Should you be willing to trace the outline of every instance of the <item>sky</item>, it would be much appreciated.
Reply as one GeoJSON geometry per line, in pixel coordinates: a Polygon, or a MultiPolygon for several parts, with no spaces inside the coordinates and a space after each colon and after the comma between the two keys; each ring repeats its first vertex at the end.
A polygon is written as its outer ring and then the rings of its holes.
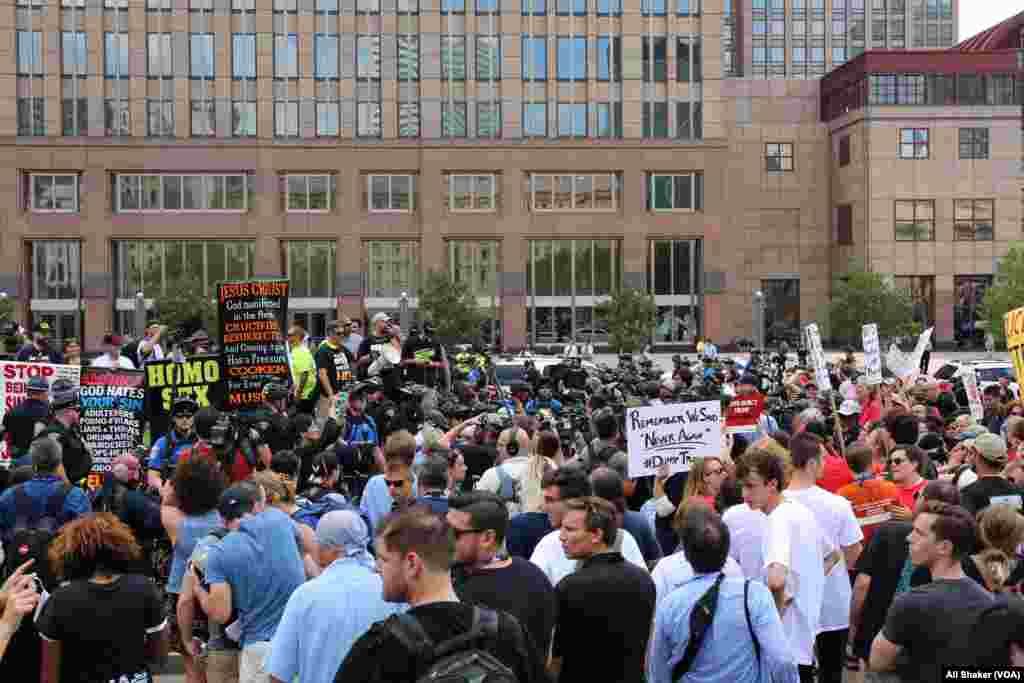
{"type": "Polygon", "coordinates": [[[962,41],[1024,10],[1024,0],[960,0],[959,5],[960,18],[959,33],[959,40],[962,41]]]}

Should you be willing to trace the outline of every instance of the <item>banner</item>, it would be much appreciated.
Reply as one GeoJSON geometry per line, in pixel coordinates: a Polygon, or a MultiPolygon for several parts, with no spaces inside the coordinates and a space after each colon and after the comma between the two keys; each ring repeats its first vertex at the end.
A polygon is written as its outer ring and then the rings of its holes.
{"type": "Polygon", "coordinates": [[[722,447],[721,405],[719,401],[661,405],[626,409],[626,427],[630,478],[654,475],[662,464],[668,464],[671,472],[688,471],[694,460],[699,458],[720,455],[722,447]]]}
{"type": "Polygon", "coordinates": [[[58,365],[39,363],[31,363],[0,361],[0,419],[9,411],[27,398],[26,388],[28,380],[33,377],[44,377],[51,386],[56,379],[66,379],[71,381],[73,385],[78,386],[81,368],[76,365],[58,365]]]}
{"type": "Polygon", "coordinates": [[[872,385],[878,385],[882,383],[882,367],[878,329],[877,324],[872,323],[863,325],[862,330],[862,345],[865,356],[866,381],[872,385]]]}
{"type": "Polygon", "coordinates": [[[274,381],[290,385],[289,354],[285,335],[287,323],[288,280],[261,280],[245,282],[222,283],[218,285],[219,326],[222,346],[221,363],[225,394],[224,409],[229,410],[255,406],[262,404],[262,390],[265,384],[274,381]]]}
{"type": "Polygon", "coordinates": [[[190,396],[196,400],[200,408],[212,405],[218,408],[221,404],[220,388],[221,370],[219,355],[195,355],[179,363],[169,359],[147,363],[144,368],[146,381],[146,417],[149,422],[152,442],[168,431],[170,419],[170,411],[174,398],[181,396],[190,396]]]}
{"type": "Polygon", "coordinates": [[[730,403],[726,410],[725,431],[732,434],[741,433],[752,433],[757,432],[760,419],[764,409],[764,396],[758,392],[746,395],[736,396],[730,403]]]}
{"type": "Polygon", "coordinates": [[[82,438],[91,451],[93,458],[93,472],[89,478],[89,487],[94,488],[101,484],[103,474],[110,470],[112,460],[119,455],[129,452],[142,443],[145,395],[145,373],[141,371],[87,367],[81,369],[80,388],[80,401],[81,415],[79,427],[82,438]]]}
{"type": "Polygon", "coordinates": [[[975,420],[980,422],[984,417],[984,410],[976,374],[973,368],[967,367],[962,368],[959,374],[962,378],[971,413],[975,420]]]}
{"type": "Polygon", "coordinates": [[[924,331],[920,336],[915,347],[912,358],[913,367],[912,368],[912,374],[920,374],[921,361],[924,353],[931,339],[934,330],[934,326],[924,331]]]}
{"type": "Polygon", "coordinates": [[[1016,378],[1017,383],[1024,383],[1024,306],[1010,311],[1004,315],[1004,324],[1007,347],[1015,368],[1016,378]]]}
{"type": "Polygon", "coordinates": [[[816,381],[819,391],[825,392],[832,390],[831,381],[827,368],[819,331],[817,324],[812,323],[806,327],[806,331],[808,344],[808,349],[815,369],[816,381]]]}

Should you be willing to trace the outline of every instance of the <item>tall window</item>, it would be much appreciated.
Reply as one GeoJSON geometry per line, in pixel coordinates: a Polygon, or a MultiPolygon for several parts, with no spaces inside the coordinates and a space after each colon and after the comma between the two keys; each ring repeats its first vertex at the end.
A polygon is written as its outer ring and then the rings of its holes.
{"type": "Polygon", "coordinates": [[[587,0],[556,0],[556,14],[564,16],[570,15],[581,16],[586,16],[587,12],[587,0]]]}
{"type": "Polygon", "coordinates": [[[546,0],[521,0],[521,7],[522,15],[529,16],[546,15],[546,0]]]}
{"type": "Polygon", "coordinates": [[[462,81],[466,79],[466,59],[465,36],[459,36],[441,35],[441,42],[442,80],[449,80],[462,81]]]}
{"type": "Polygon", "coordinates": [[[381,103],[377,101],[364,101],[357,104],[357,136],[367,138],[378,138],[382,135],[381,103]]]}
{"type": "Polygon", "coordinates": [[[336,271],[336,242],[332,240],[326,241],[289,240],[282,243],[284,253],[285,275],[290,281],[289,296],[299,298],[324,298],[333,296],[336,271]]]}
{"type": "Polygon", "coordinates": [[[666,13],[666,0],[641,0],[641,14],[645,16],[664,16],[666,13]]]}
{"type": "Polygon", "coordinates": [[[959,241],[992,241],[994,237],[994,200],[958,199],[954,201],[954,240],[959,241]]]}
{"type": "Polygon", "coordinates": [[[27,31],[19,30],[16,35],[17,49],[17,75],[22,76],[42,76],[44,72],[44,64],[42,54],[42,33],[38,31],[27,31]]]}
{"type": "Polygon", "coordinates": [[[677,105],[677,137],[681,139],[702,139],[702,102],[679,102],[677,105]]]}
{"type": "Polygon", "coordinates": [[[959,158],[963,160],[972,159],[989,159],[989,130],[986,128],[960,128],[958,132],[959,134],[959,158]]]}
{"type": "Polygon", "coordinates": [[[41,97],[17,97],[17,127],[19,136],[46,136],[45,98],[41,97]]]}
{"type": "Polygon", "coordinates": [[[467,284],[478,297],[494,297],[498,295],[499,250],[500,242],[492,240],[471,241],[467,240],[452,240],[447,243],[449,272],[454,282],[467,284]]]}
{"type": "Polygon", "coordinates": [[[663,37],[657,37],[643,36],[642,65],[643,80],[650,82],[667,82],[667,39],[663,37]]]}
{"type": "Polygon", "coordinates": [[[330,99],[328,100],[317,100],[316,107],[317,129],[316,133],[318,137],[336,137],[339,133],[339,101],[330,99]]]}
{"type": "Polygon", "coordinates": [[[369,241],[365,243],[367,286],[366,296],[376,298],[386,297],[395,298],[404,292],[413,297],[418,289],[420,272],[419,261],[419,243],[414,241],[369,241]]]}
{"type": "Polygon", "coordinates": [[[339,34],[316,34],[314,38],[314,46],[315,78],[323,80],[337,80],[339,76],[339,34]]]}
{"type": "MultiPolygon", "coordinates": [[[[127,136],[131,134],[130,120],[131,121],[129,102],[127,98],[107,98],[105,101],[105,132],[107,136],[127,136]]],[[[85,130],[87,126],[83,120],[79,125],[81,130],[85,130]]],[[[85,109],[82,106],[80,112],[85,109]]]]}
{"type": "Polygon", "coordinates": [[[500,192],[494,174],[450,174],[446,177],[448,182],[447,203],[449,211],[456,212],[464,211],[487,212],[494,212],[500,200],[500,192]]]}
{"type": "Polygon", "coordinates": [[[836,243],[839,245],[853,245],[853,208],[851,204],[843,204],[836,207],[836,243]]]}
{"type": "Polygon", "coordinates": [[[766,143],[765,149],[766,170],[770,172],[777,172],[784,171],[791,172],[794,168],[794,162],[793,143],[766,143]]]}
{"type": "Polygon", "coordinates": [[[232,137],[255,137],[257,133],[257,115],[256,102],[253,100],[232,100],[232,137]]]}
{"type": "Polygon", "coordinates": [[[703,273],[701,257],[701,242],[697,240],[663,240],[651,240],[648,258],[647,291],[654,295],[657,308],[657,319],[654,331],[654,343],[692,343],[699,334],[701,281],[703,273]]]}
{"type": "Polygon", "coordinates": [[[68,136],[86,135],[88,131],[88,101],[85,95],[85,79],[88,74],[87,34],[83,32],[72,32],[64,31],[62,35],[62,95],[63,135],[68,136]]]}
{"type": "Polygon", "coordinates": [[[208,295],[213,293],[214,287],[218,282],[249,279],[253,276],[255,257],[255,241],[147,240],[143,241],[114,241],[113,263],[116,297],[120,299],[134,299],[136,292],[143,291],[148,296],[157,297],[166,292],[168,287],[183,280],[200,283],[208,295]]]}
{"type": "Polygon", "coordinates": [[[399,105],[399,138],[415,138],[420,136],[420,114],[418,102],[401,102],[399,105]]]}
{"type": "Polygon", "coordinates": [[[547,105],[543,102],[531,102],[523,104],[523,133],[524,137],[547,137],[547,105]]]}
{"type": "MultiPolygon", "coordinates": [[[[83,32],[74,32],[64,31],[62,35],[62,68],[64,77],[85,77],[88,72],[87,34],[83,32]]],[[[19,51],[19,62],[20,60],[20,49],[19,51]]]]}
{"type": "Polygon", "coordinates": [[[623,135],[622,112],[622,102],[616,102],[612,103],[606,102],[601,102],[593,105],[596,110],[596,129],[593,136],[599,138],[621,139],[623,135]]]}
{"type": "Polygon", "coordinates": [[[501,106],[499,102],[477,102],[477,137],[482,138],[495,138],[500,137],[501,131],[501,106]]]}
{"type": "Polygon", "coordinates": [[[459,138],[467,136],[467,103],[464,101],[442,101],[442,137],[455,137],[459,138]]]}
{"type": "Polygon", "coordinates": [[[929,129],[925,128],[904,128],[899,131],[900,138],[899,153],[899,158],[904,159],[927,159],[929,156],[929,129]]]}
{"type": "Polygon", "coordinates": [[[527,186],[532,212],[557,211],[604,211],[617,210],[621,205],[621,175],[616,173],[586,174],[542,174],[535,173],[527,175],[527,186]]]}
{"type": "Polygon", "coordinates": [[[677,42],[677,82],[702,82],[702,75],[701,44],[699,38],[679,38],[677,42]]]}
{"type": "Polygon", "coordinates": [[[212,79],[215,75],[214,37],[212,33],[190,33],[191,79],[212,79]]]}
{"type": "Polygon", "coordinates": [[[49,212],[74,213],[78,211],[79,193],[79,176],[74,174],[53,175],[45,174],[31,174],[27,176],[28,182],[28,206],[32,212],[49,212]]]}
{"type": "Polygon", "coordinates": [[[148,98],[146,103],[147,109],[147,136],[154,137],[171,137],[175,136],[174,102],[173,98],[148,98]]]}
{"type": "Polygon", "coordinates": [[[173,78],[172,43],[170,33],[148,33],[147,38],[147,76],[154,79],[173,78]]]}
{"type": "Polygon", "coordinates": [[[381,58],[380,41],[380,35],[359,35],[357,38],[357,77],[361,79],[380,79],[380,62],[381,58]]]}
{"type": "Polygon", "coordinates": [[[579,81],[586,80],[587,71],[586,44],[586,37],[566,37],[560,36],[557,40],[557,52],[558,58],[557,69],[558,79],[564,81],[579,81]]]}
{"type": "Polygon", "coordinates": [[[597,37],[597,80],[622,81],[622,48],[621,37],[597,37]]]}
{"type": "Polygon", "coordinates": [[[245,79],[252,80],[256,78],[256,35],[251,33],[241,34],[232,34],[232,77],[237,80],[245,79]]]}
{"type": "Polygon", "coordinates": [[[586,137],[587,133],[587,105],[584,103],[558,103],[558,133],[560,137],[586,137]]]}
{"type": "Polygon", "coordinates": [[[282,176],[282,188],[285,200],[284,207],[287,212],[304,212],[325,213],[335,209],[336,176],[332,174],[287,174],[282,176]]]}
{"type": "Polygon", "coordinates": [[[642,133],[644,138],[667,138],[669,135],[668,116],[668,102],[645,102],[642,106],[642,133]]]}
{"type": "Polygon", "coordinates": [[[105,38],[104,74],[106,78],[114,78],[127,79],[129,75],[129,59],[128,34],[107,32],[105,38]]]}
{"type": "Polygon", "coordinates": [[[702,209],[703,174],[698,171],[678,174],[648,174],[647,195],[647,207],[649,211],[696,211],[702,209]]]}
{"type": "Polygon", "coordinates": [[[476,55],[477,79],[483,81],[500,80],[501,76],[500,41],[500,36],[477,36],[476,55]]]}
{"type": "Polygon", "coordinates": [[[366,176],[366,183],[367,191],[365,204],[370,212],[403,212],[410,213],[415,210],[416,175],[398,174],[381,175],[371,174],[366,176]]]}
{"type": "Polygon", "coordinates": [[[298,51],[298,34],[293,34],[274,36],[274,75],[276,79],[295,79],[299,77],[298,51]]]}
{"type": "Polygon", "coordinates": [[[245,174],[204,174],[188,175],[166,174],[116,174],[115,179],[114,208],[115,213],[161,212],[205,212],[220,211],[237,213],[248,211],[252,204],[253,187],[251,177],[245,174]]]}
{"type": "Polygon", "coordinates": [[[934,200],[895,200],[895,241],[933,241],[935,232],[935,219],[934,200]]]}
{"type": "Polygon", "coordinates": [[[522,80],[534,81],[538,80],[542,81],[547,79],[547,64],[546,37],[529,37],[523,36],[521,50],[522,68],[522,80]]]}
{"type": "Polygon", "coordinates": [[[210,137],[216,134],[215,114],[214,101],[208,99],[204,100],[191,100],[191,135],[194,137],[210,137]]]}
{"type": "Polygon", "coordinates": [[[274,133],[276,137],[298,137],[299,131],[298,102],[294,100],[278,100],[274,102],[274,133]]]}
{"type": "Polygon", "coordinates": [[[80,242],[68,240],[32,240],[32,298],[51,300],[76,300],[80,297],[81,271],[80,242]]]}
{"type": "Polygon", "coordinates": [[[397,36],[398,52],[398,82],[418,81],[420,77],[419,72],[419,36],[415,34],[401,34],[397,36]]]}

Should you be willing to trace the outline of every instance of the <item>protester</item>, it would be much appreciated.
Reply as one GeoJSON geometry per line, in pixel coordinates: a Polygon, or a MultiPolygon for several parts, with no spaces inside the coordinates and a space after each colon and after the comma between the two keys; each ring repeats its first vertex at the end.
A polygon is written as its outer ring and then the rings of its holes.
{"type": "Polygon", "coordinates": [[[51,439],[33,441],[29,449],[34,473],[32,480],[8,489],[0,495],[0,538],[3,542],[5,554],[16,555],[11,543],[20,530],[44,530],[52,534],[64,524],[91,511],[91,503],[87,495],[80,489],[69,485],[64,467],[61,446],[51,439]]]}
{"type": "Polygon", "coordinates": [[[25,345],[18,352],[15,359],[18,362],[41,363],[62,364],[64,360],[60,352],[51,348],[49,336],[51,329],[48,323],[44,321],[36,326],[33,330],[31,343],[25,345]]]}
{"type": "Polygon", "coordinates": [[[313,355],[303,341],[306,335],[305,331],[301,326],[293,325],[288,329],[289,352],[292,381],[292,397],[299,412],[309,414],[313,414],[316,409],[320,381],[313,355]]]}
{"type": "Polygon", "coordinates": [[[497,458],[494,466],[486,471],[477,483],[476,488],[483,491],[489,491],[498,495],[506,502],[510,515],[525,511],[535,511],[540,508],[541,502],[535,497],[529,510],[524,508],[523,491],[531,460],[529,436],[524,429],[510,428],[499,435],[497,446],[497,458]]]}
{"type": "Polygon", "coordinates": [[[102,344],[103,354],[94,359],[91,364],[92,367],[111,369],[121,369],[132,370],[136,369],[135,363],[129,358],[121,353],[122,347],[125,341],[119,335],[107,333],[103,338],[102,344]]]}
{"type": "Polygon", "coordinates": [[[1001,474],[1007,463],[1007,450],[1002,438],[993,433],[985,433],[974,439],[974,447],[977,455],[974,461],[974,468],[978,478],[975,482],[963,488],[961,492],[961,504],[969,513],[976,515],[987,507],[992,500],[1012,505],[1018,510],[1024,511],[1024,492],[1001,474]]]}
{"type": "MultiPolygon", "coordinates": [[[[847,447],[846,460],[855,476],[855,481],[839,489],[836,494],[849,501],[867,543],[878,526],[890,518],[889,508],[897,502],[899,495],[899,490],[893,483],[875,475],[871,467],[872,455],[871,450],[863,443],[854,443],[847,447]]],[[[852,570],[853,564],[847,563],[852,570]]]]}
{"type": "Polygon", "coordinates": [[[323,419],[334,416],[340,393],[354,380],[353,369],[354,358],[349,351],[342,343],[341,336],[348,320],[331,321],[327,329],[328,336],[317,350],[315,355],[318,390],[317,416],[323,419]]]}
{"type": "Polygon", "coordinates": [[[591,482],[594,495],[611,503],[615,508],[617,515],[617,526],[629,532],[637,542],[648,568],[652,568],[662,559],[663,553],[656,539],[653,529],[644,514],[627,509],[624,483],[618,473],[607,467],[598,467],[591,474],[591,482]]]}
{"type": "Polygon", "coordinates": [[[385,473],[375,475],[368,480],[360,501],[360,509],[370,521],[371,530],[376,530],[384,518],[393,511],[415,497],[412,467],[416,450],[415,438],[407,431],[401,430],[391,434],[386,441],[384,449],[385,473]]]}
{"type": "Polygon", "coordinates": [[[889,510],[894,514],[908,516],[908,511],[913,510],[918,496],[927,483],[921,474],[926,466],[926,457],[917,446],[905,446],[891,451],[888,462],[892,473],[893,481],[899,488],[897,500],[898,506],[894,506],[889,510]]]}
{"type": "MultiPolygon", "coordinates": [[[[680,544],[676,552],[665,557],[653,567],[651,576],[655,583],[659,608],[666,598],[674,591],[692,580],[697,574],[685,551],[684,541],[688,526],[694,520],[706,520],[710,518],[696,511],[700,510],[705,513],[714,509],[706,506],[680,506],[673,520],[680,539],[680,544]]],[[[722,566],[717,569],[727,576],[744,577],[743,569],[733,557],[727,556],[722,566]]],[[[730,542],[724,550],[728,553],[732,544],[730,542]]],[[[728,537],[728,526],[724,532],[728,537]]]]}
{"type": "Polygon", "coordinates": [[[7,453],[15,466],[30,465],[29,447],[37,434],[45,429],[46,421],[50,414],[49,393],[49,382],[43,377],[36,376],[29,379],[26,385],[26,399],[3,415],[3,436],[7,446],[7,453]]]}

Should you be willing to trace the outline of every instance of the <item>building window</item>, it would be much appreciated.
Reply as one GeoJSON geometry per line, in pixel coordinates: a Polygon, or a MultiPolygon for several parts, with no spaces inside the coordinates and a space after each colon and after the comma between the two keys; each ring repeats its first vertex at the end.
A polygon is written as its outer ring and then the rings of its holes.
{"type": "Polygon", "coordinates": [[[399,129],[398,133],[400,138],[417,138],[420,134],[420,114],[418,102],[401,102],[399,105],[399,129]]]}
{"type": "Polygon", "coordinates": [[[255,101],[250,101],[234,100],[232,103],[232,137],[255,137],[257,133],[257,110],[255,101]]]}
{"type": "Polygon", "coordinates": [[[172,212],[222,212],[245,213],[251,206],[252,182],[248,175],[242,174],[221,175],[217,174],[189,175],[155,174],[116,174],[115,179],[115,213],[172,212]]]}
{"type": "MultiPolygon", "coordinates": [[[[255,6],[256,0],[231,0],[231,8],[233,13],[255,13],[255,6]]],[[[163,0],[166,1],[170,0],[163,0]]]]}
{"type": "Polygon", "coordinates": [[[339,62],[338,56],[339,38],[338,34],[315,34],[314,39],[314,74],[316,79],[323,80],[337,80],[339,76],[338,66],[339,62]]]}
{"type": "Polygon", "coordinates": [[[605,102],[594,104],[597,114],[595,137],[609,139],[621,139],[623,135],[622,112],[622,102],[609,103],[605,102]]]}
{"type": "MultiPolygon", "coordinates": [[[[700,0],[678,0],[677,13],[684,16],[696,16],[700,14],[700,0]]],[[[725,5],[727,8],[730,0],[725,0],[725,5]]]]}
{"type": "Polygon", "coordinates": [[[441,14],[464,14],[466,9],[466,0],[441,0],[441,14]]]}
{"type": "Polygon", "coordinates": [[[954,277],[954,337],[958,344],[976,345],[980,347],[984,342],[984,334],[987,324],[986,310],[982,305],[988,288],[992,286],[994,279],[993,275],[963,275],[954,277]]]}
{"type": "Polygon", "coordinates": [[[622,12],[622,0],[596,0],[597,4],[597,12],[598,16],[621,16],[622,12]]]}
{"type": "Polygon", "coordinates": [[[174,100],[170,98],[152,98],[147,100],[147,136],[154,137],[173,137],[175,133],[174,112],[174,100]]]}
{"type": "Polygon", "coordinates": [[[315,13],[318,14],[328,16],[337,16],[339,13],[339,7],[338,0],[316,0],[315,5],[315,13]]]}
{"type": "Polygon", "coordinates": [[[478,297],[498,297],[497,287],[499,267],[499,242],[492,240],[471,241],[467,240],[450,240],[448,244],[448,264],[450,276],[454,282],[467,284],[478,297]]]}
{"type": "Polygon", "coordinates": [[[172,44],[170,33],[148,33],[147,38],[147,77],[152,78],[173,78],[172,44]]]}
{"type": "MultiPolygon", "coordinates": [[[[642,51],[642,66],[643,80],[649,82],[667,82],[667,38],[644,36],[642,51]]],[[[657,0],[663,2],[665,0],[657,0]]]]}
{"type": "Polygon", "coordinates": [[[298,102],[293,100],[279,100],[274,102],[274,133],[276,137],[299,137],[298,102]]]}
{"type": "Polygon", "coordinates": [[[391,174],[389,175],[366,175],[367,195],[365,204],[370,212],[395,212],[412,213],[415,209],[415,196],[416,176],[405,174],[391,174]]]}
{"type": "Polygon", "coordinates": [[[419,72],[419,39],[418,35],[412,34],[401,34],[397,37],[398,47],[398,79],[400,82],[407,81],[418,81],[420,77],[419,72]]]}
{"type": "Polygon", "coordinates": [[[794,165],[794,152],[792,143],[766,143],[765,149],[766,170],[770,172],[785,171],[793,171],[794,165]]]}
{"type": "Polygon", "coordinates": [[[194,137],[211,137],[215,135],[216,131],[214,102],[208,99],[206,100],[193,100],[191,103],[191,135],[194,137]]]}
{"type": "Polygon", "coordinates": [[[357,128],[356,133],[357,137],[366,138],[380,138],[382,133],[381,108],[381,103],[374,101],[365,102],[357,102],[357,128]]]}
{"type": "Polygon", "coordinates": [[[679,102],[677,105],[677,137],[681,139],[702,139],[702,102],[679,102]]]}
{"type": "Polygon", "coordinates": [[[45,97],[18,97],[17,102],[18,136],[46,136],[45,104],[45,97]]]}
{"type": "Polygon", "coordinates": [[[908,276],[894,276],[894,284],[896,289],[904,292],[910,297],[912,304],[912,320],[920,324],[923,330],[935,324],[935,276],[906,275],[908,276]]]}
{"type": "Polygon", "coordinates": [[[293,34],[274,36],[274,78],[279,79],[297,79],[299,75],[298,54],[298,34],[293,34]]]}
{"type": "Polygon", "coordinates": [[[994,200],[959,200],[954,200],[954,240],[959,241],[992,241],[994,237],[994,200]]]}
{"type": "Polygon", "coordinates": [[[484,81],[501,80],[500,38],[496,36],[477,36],[476,54],[477,80],[484,81]]]}
{"type": "Polygon", "coordinates": [[[336,244],[335,240],[323,241],[290,240],[283,242],[284,251],[285,275],[290,281],[289,296],[296,298],[324,298],[333,296],[336,273],[336,244]]]}
{"type": "Polygon", "coordinates": [[[521,46],[522,72],[522,81],[542,81],[547,80],[547,66],[546,37],[523,37],[521,46]]]}
{"type": "Polygon", "coordinates": [[[577,16],[586,16],[587,12],[587,0],[556,0],[556,14],[562,16],[574,15],[577,16]]]}
{"type": "Polygon", "coordinates": [[[761,281],[761,289],[764,294],[764,322],[766,333],[766,344],[775,345],[786,338],[790,341],[799,340],[801,331],[800,318],[800,279],[767,279],[761,281]]]}
{"type": "Polygon", "coordinates": [[[255,241],[146,240],[142,241],[114,241],[113,268],[117,298],[133,302],[136,292],[143,291],[148,296],[158,297],[167,291],[167,287],[183,280],[201,283],[206,293],[211,295],[217,282],[244,280],[252,278],[255,259],[255,241]]]}
{"type": "Polygon", "coordinates": [[[528,188],[531,208],[534,212],[557,211],[616,211],[621,205],[621,175],[614,173],[600,174],[529,174],[528,179],[528,188]]]}
{"type": "Polygon", "coordinates": [[[29,185],[30,209],[34,212],[49,212],[76,213],[79,209],[79,176],[75,174],[54,175],[40,174],[29,174],[29,185]]]}
{"type": "Polygon", "coordinates": [[[79,298],[80,288],[80,243],[76,241],[34,240],[32,244],[32,299],[71,300],[79,298]]]}
{"type": "Polygon", "coordinates": [[[557,72],[558,80],[565,81],[579,81],[586,80],[587,65],[586,60],[586,37],[557,37],[557,72]]]}
{"type": "Polygon", "coordinates": [[[547,110],[546,103],[541,102],[539,103],[524,103],[523,108],[523,133],[524,137],[547,137],[547,110]]]}
{"type": "Polygon", "coordinates": [[[839,143],[839,163],[840,167],[844,167],[850,164],[851,160],[851,140],[849,134],[840,138],[839,143]]]}
{"type": "Polygon", "coordinates": [[[339,102],[336,100],[318,100],[316,104],[317,129],[316,133],[318,137],[337,137],[339,134],[339,102]]]}
{"type": "Polygon", "coordinates": [[[934,200],[895,200],[895,241],[933,241],[935,223],[934,200]]]}
{"type": "Polygon", "coordinates": [[[64,31],[62,35],[62,70],[65,77],[72,76],[85,77],[88,72],[87,34],[83,32],[70,32],[64,31]]]}
{"type": "Polygon", "coordinates": [[[214,37],[212,33],[194,33],[190,35],[191,79],[213,79],[215,75],[215,68],[214,37]]]}
{"type": "Polygon", "coordinates": [[[104,73],[105,78],[118,78],[127,79],[129,75],[129,57],[128,34],[107,32],[105,36],[105,50],[104,73]]]}
{"type": "Polygon", "coordinates": [[[642,130],[644,138],[669,138],[668,117],[668,102],[644,102],[642,105],[642,130]]]}
{"type": "Polygon", "coordinates": [[[414,296],[418,289],[420,272],[419,259],[419,243],[414,241],[369,241],[365,243],[366,265],[367,296],[373,298],[397,298],[404,292],[410,296],[414,296]]]}
{"type": "Polygon", "coordinates": [[[701,257],[701,242],[697,240],[652,240],[649,245],[647,276],[647,291],[655,296],[657,307],[657,320],[654,331],[654,343],[694,343],[700,332],[700,286],[703,273],[701,257]]]}
{"type": "Polygon", "coordinates": [[[442,80],[464,81],[466,77],[466,63],[465,36],[459,36],[441,35],[442,80]]]}
{"type": "Polygon", "coordinates": [[[845,204],[836,206],[836,243],[840,245],[853,245],[853,240],[852,211],[853,207],[849,204],[845,204]]]}
{"type": "Polygon", "coordinates": [[[699,171],[679,174],[648,174],[647,197],[647,209],[654,212],[663,211],[697,211],[702,209],[702,187],[703,176],[699,171]]]}
{"type": "Polygon", "coordinates": [[[381,56],[380,47],[380,35],[359,35],[357,38],[357,77],[361,79],[380,79],[380,60],[381,56]]]}
{"type": "Polygon", "coordinates": [[[467,105],[465,101],[442,101],[442,136],[462,138],[467,136],[467,105]]]}
{"type": "Polygon", "coordinates": [[[297,5],[297,0],[273,0],[273,13],[289,13],[293,14],[297,13],[298,8],[297,5]]]}
{"type": "Polygon", "coordinates": [[[283,189],[286,199],[284,203],[286,212],[300,212],[327,213],[335,208],[336,180],[334,174],[317,174],[305,175],[287,174],[282,177],[283,189]]]}
{"type": "Polygon", "coordinates": [[[618,82],[622,81],[622,37],[597,37],[597,79],[604,81],[610,80],[618,82]]]}
{"type": "Polygon", "coordinates": [[[477,102],[477,137],[482,138],[498,138],[501,134],[501,105],[497,102],[477,102]]]}
{"type": "Polygon", "coordinates": [[[42,76],[44,72],[42,53],[42,33],[38,31],[18,31],[16,35],[17,49],[17,76],[42,76]]]}
{"type": "Polygon", "coordinates": [[[679,38],[677,42],[677,82],[702,82],[702,75],[701,44],[699,38],[679,38]]]}
{"type": "Polygon", "coordinates": [[[524,16],[546,15],[546,0],[522,0],[521,11],[524,16]]]}
{"type": "Polygon", "coordinates": [[[493,14],[499,11],[497,0],[476,0],[476,12],[478,15],[485,14],[493,14]]]}
{"type": "Polygon", "coordinates": [[[925,128],[902,128],[900,132],[899,158],[904,159],[927,159],[929,156],[929,129],[925,128]]]}
{"type": "Polygon", "coordinates": [[[666,0],[642,0],[641,5],[641,12],[643,16],[665,16],[666,12],[666,0]]]}
{"type": "Polygon", "coordinates": [[[963,160],[974,159],[989,159],[989,130],[986,128],[959,128],[959,158],[963,160]]]}
{"type": "MultiPolygon", "coordinates": [[[[105,101],[105,134],[108,136],[127,136],[131,135],[131,120],[129,102],[127,98],[107,98],[105,101]]],[[[86,127],[83,122],[82,129],[83,131],[86,127]]]]}
{"type": "Polygon", "coordinates": [[[559,137],[577,137],[582,138],[587,136],[587,107],[585,103],[558,103],[558,133],[559,137]]]}
{"type": "Polygon", "coordinates": [[[232,75],[234,79],[239,80],[245,79],[252,80],[256,79],[256,34],[232,34],[232,75]]]}
{"type": "Polygon", "coordinates": [[[451,174],[448,177],[448,205],[449,211],[456,212],[466,211],[487,212],[495,212],[499,199],[496,180],[496,176],[492,174],[485,175],[451,174]]]}

